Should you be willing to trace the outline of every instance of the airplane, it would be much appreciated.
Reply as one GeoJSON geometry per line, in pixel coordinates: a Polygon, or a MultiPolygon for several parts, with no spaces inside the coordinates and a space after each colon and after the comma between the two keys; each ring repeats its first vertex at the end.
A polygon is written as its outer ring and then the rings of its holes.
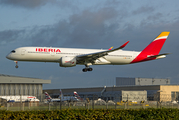
{"type": "Polygon", "coordinates": [[[23,101],[21,102],[34,101],[41,101],[34,96],[28,96],[24,95],[24,96],[17,95],[15,96],[0,96],[0,98],[7,100],[7,102],[20,102],[23,101]]]}
{"type": "Polygon", "coordinates": [[[114,49],[112,47],[106,50],[98,49],[87,49],[67,48],[63,48],[43,47],[21,47],[11,51],[6,57],[8,59],[13,60],[16,64],[15,68],[18,68],[18,61],[22,61],[43,62],[54,62],[59,63],[60,68],[61,67],[73,67],[77,65],[85,65],[85,68],[81,70],[84,72],[90,71],[94,70],[89,66],[92,65],[119,65],[130,64],[147,61],[163,58],[164,58],[170,53],[159,54],[160,51],[168,36],[170,32],[167,31],[161,32],[159,36],[154,39],[146,48],[139,52],[133,51],[128,51],[120,50],[123,48],[130,42],[128,41],[119,47],[114,49]]]}
{"type": "Polygon", "coordinates": [[[53,100],[47,92],[45,92],[45,96],[48,102],[60,102],[60,99],[58,98],[53,98],[53,100]]]}
{"type": "MultiPolygon", "coordinates": [[[[62,92],[61,91],[60,89],[60,93],[61,93],[58,98],[51,98],[49,94],[46,92],[45,91],[45,96],[48,102],[60,102],[62,99],[62,102],[67,101],[79,101],[79,99],[75,96],[76,97],[72,96],[63,96],[62,92]]],[[[80,98],[79,94],[78,97],[80,98]]]]}
{"type": "Polygon", "coordinates": [[[58,98],[61,98],[63,102],[64,101],[79,101],[80,100],[80,96],[78,95],[76,91],[74,91],[74,95],[76,96],[63,96],[62,90],[60,88],[60,94],[58,98]]]}
{"type": "Polygon", "coordinates": [[[74,93],[74,94],[77,99],[77,101],[82,101],[83,100],[78,94],[75,90],[74,93]]]}

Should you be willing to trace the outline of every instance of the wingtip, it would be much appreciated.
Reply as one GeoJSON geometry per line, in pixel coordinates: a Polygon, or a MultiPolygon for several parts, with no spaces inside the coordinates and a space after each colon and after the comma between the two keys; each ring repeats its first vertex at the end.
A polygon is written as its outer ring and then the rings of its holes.
{"type": "Polygon", "coordinates": [[[128,40],[126,43],[124,43],[121,47],[120,45],[120,49],[125,47],[129,42],[128,40]]]}
{"type": "Polygon", "coordinates": [[[113,46],[108,49],[108,50],[112,50],[113,46]]]}

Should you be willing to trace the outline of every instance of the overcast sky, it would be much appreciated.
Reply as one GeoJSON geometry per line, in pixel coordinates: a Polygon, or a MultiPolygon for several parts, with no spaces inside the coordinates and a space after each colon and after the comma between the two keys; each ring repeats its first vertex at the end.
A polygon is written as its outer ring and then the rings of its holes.
{"type": "Polygon", "coordinates": [[[45,84],[43,89],[54,89],[75,88],[98,87],[115,85],[115,78],[120,77],[168,78],[169,78],[172,84],[179,84],[179,50],[179,6],[179,0],[154,0],[156,1],[132,0],[76,0],[0,0],[0,53],[1,57],[0,62],[0,73],[10,75],[47,79],[51,79],[51,84],[45,84]],[[163,31],[169,31],[171,32],[160,53],[173,53],[162,59],[128,65],[119,65],[115,66],[111,65],[96,66],[92,66],[93,72],[82,73],[83,65],[75,66],[77,67],[65,68],[59,67],[59,63],[19,62],[19,68],[16,70],[14,62],[5,58],[6,55],[13,49],[24,46],[58,47],[75,48],[100,48],[107,49],[114,45],[114,48],[118,47],[127,41],[131,41],[123,50],[141,51],[156,37],[163,31]]]}

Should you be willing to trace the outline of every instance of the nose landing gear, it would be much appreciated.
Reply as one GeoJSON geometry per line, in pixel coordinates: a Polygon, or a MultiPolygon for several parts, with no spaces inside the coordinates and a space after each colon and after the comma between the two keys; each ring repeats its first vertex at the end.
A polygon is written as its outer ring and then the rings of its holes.
{"type": "Polygon", "coordinates": [[[14,61],[16,64],[15,68],[16,68],[20,67],[18,65],[18,61],[14,61]]]}

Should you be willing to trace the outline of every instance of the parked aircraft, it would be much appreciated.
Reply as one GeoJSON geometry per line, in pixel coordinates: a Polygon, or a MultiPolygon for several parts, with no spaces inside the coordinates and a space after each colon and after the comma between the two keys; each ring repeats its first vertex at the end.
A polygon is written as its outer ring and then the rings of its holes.
{"type": "Polygon", "coordinates": [[[81,97],[78,95],[76,91],[74,91],[74,95],[76,96],[63,96],[62,90],[60,88],[60,94],[58,98],[61,98],[63,102],[64,101],[79,101],[81,99],[77,99],[81,97]]]}
{"type": "Polygon", "coordinates": [[[60,99],[58,98],[51,98],[49,94],[46,92],[45,91],[45,96],[48,102],[60,102],[60,99]]]}
{"type": "Polygon", "coordinates": [[[107,50],[97,49],[82,49],[62,48],[42,47],[21,47],[11,51],[6,57],[8,59],[15,61],[16,65],[15,67],[18,68],[18,61],[23,61],[44,62],[54,62],[59,63],[60,68],[61,67],[72,67],[78,65],[83,65],[87,66],[83,69],[83,72],[92,71],[93,69],[89,66],[92,65],[120,65],[136,63],[141,62],[158,59],[163,58],[165,58],[168,53],[160,54],[159,53],[162,47],[170,32],[163,31],[158,37],[157,37],[143,50],[139,52],[133,51],[125,51],[120,49],[124,48],[127,45],[129,41],[128,41],[124,44],[116,49],[112,49],[112,47],[107,50]]]}
{"type": "Polygon", "coordinates": [[[82,101],[83,99],[80,97],[76,91],[74,91],[74,94],[78,101],[82,101]]]}
{"type": "Polygon", "coordinates": [[[39,99],[38,99],[34,96],[25,96],[27,95],[23,96],[18,95],[14,96],[0,96],[0,98],[7,100],[7,102],[20,102],[23,101],[21,102],[34,101],[39,101],[39,99]]]}
{"type": "MultiPolygon", "coordinates": [[[[47,101],[52,102],[60,102],[62,99],[62,103],[64,101],[79,101],[79,99],[75,96],[63,96],[63,94],[61,90],[60,89],[60,93],[61,93],[58,98],[51,98],[49,94],[46,92],[45,93],[45,94],[47,101]]],[[[79,96],[78,96],[79,98],[81,97],[79,96]]]]}

